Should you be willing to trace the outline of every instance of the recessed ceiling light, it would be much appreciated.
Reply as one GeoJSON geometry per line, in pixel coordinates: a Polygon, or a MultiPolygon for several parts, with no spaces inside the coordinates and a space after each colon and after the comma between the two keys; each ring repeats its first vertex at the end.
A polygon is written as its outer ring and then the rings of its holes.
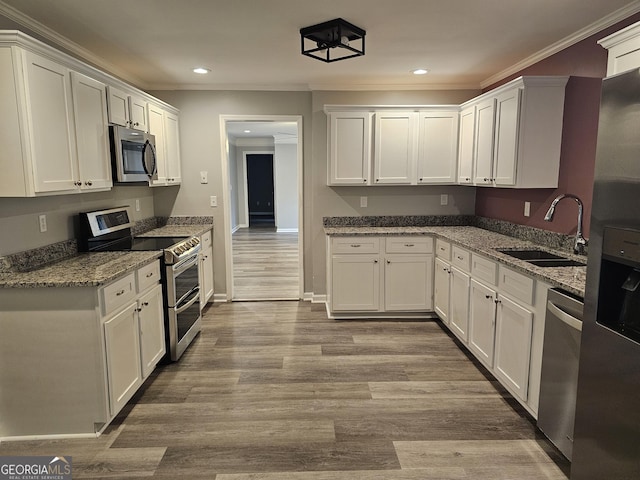
{"type": "Polygon", "coordinates": [[[210,72],[212,70],[202,67],[197,67],[193,69],[193,72],[199,74],[206,74],[210,72]]]}
{"type": "Polygon", "coordinates": [[[413,74],[418,75],[423,75],[428,73],[428,71],[427,69],[419,68],[421,69],[416,69],[412,71],[413,74]]]}
{"type": "Polygon", "coordinates": [[[251,133],[251,131],[249,130],[244,130],[244,133],[251,133]]]}

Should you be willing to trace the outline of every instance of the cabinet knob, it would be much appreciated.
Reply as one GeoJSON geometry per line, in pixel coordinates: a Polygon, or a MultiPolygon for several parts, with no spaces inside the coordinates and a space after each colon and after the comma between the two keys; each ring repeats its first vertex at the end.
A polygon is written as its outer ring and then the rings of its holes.
{"type": "Polygon", "coordinates": [[[391,264],[390,260],[387,260],[386,262],[387,264],[391,264]]]}
{"type": "Polygon", "coordinates": [[[90,186],[92,185],[92,181],[87,181],[86,180],[85,185],[90,186]]]}
{"type": "Polygon", "coordinates": [[[137,312],[141,312],[142,310],[142,308],[136,308],[135,311],[137,312]]]}
{"type": "Polygon", "coordinates": [[[120,296],[124,294],[125,292],[124,288],[123,290],[120,291],[116,293],[116,296],[120,296]]]}
{"type": "Polygon", "coordinates": [[[405,247],[413,247],[416,245],[412,244],[404,244],[405,247]]]}
{"type": "Polygon", "coordinates": [[[363,182],[366,183],[367,181],[366,177],[364,180],[363,178],[363,182]]]}
{"type": "Polygon", "coordinates": [[[498,305],[496,304],[500,304],[502,303],[501,300],[496,299],[495,301],[494,299],[495,304],[498,305]]]}
{"type": "Polygon", "coordinates": [[[379,182],[379,179],[376,179],[376,182],[379,182]]]}
{"type": "Polygon", "coordinates": [[[419,181],[423,181],[423,178],[419,178],[419,181]]]}
{"type": "Polygon", "coordinates": [[[377,259],[373,261],[375,262],[373,263],[376,263],[377,265],[378,261],[377,259]]]}
{"type": "Polygon", "coordinates": [[[144,302],[141,304],[145,307],[149,305],[149,303],[148,302],[144,302]]]}
{"type": "Polygon", "coordinates": [[[75,181],[74,184],[76,186],[81,186],[82,184],[82,182],[80,181],[75,181]]]}
{"type": "Polygon", "coordinates": [[[151,272],[147,274],[146,277],[147,278],[149,278],[153,276],[153,272],[151,272]]]}
{"type": "Polygon", "coordinates": [[[358,248],[361,247],[361,244],[351,244],[350,247],[354,248],[358,248]]]}
{"type": "Polygon", "coordinates": [[[490,299],[494,297],[491,295],[485,295],[486,300],[487,299],[490,299]]]}
{"type": "Polygon", "coordinates": [[[489,182],[490,180],[490,179],[485,177],[483,180],[485,182],[489,182]]]}

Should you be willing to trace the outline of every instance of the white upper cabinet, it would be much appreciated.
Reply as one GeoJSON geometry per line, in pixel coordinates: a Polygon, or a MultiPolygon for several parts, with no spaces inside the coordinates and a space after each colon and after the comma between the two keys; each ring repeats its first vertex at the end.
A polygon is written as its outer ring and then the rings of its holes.
{"type": "Polygon", "coordinates": [[[372,112],[333,112],[328,114],[329,162],[328,185],[366,185],[371,183],[371,147],[372,141],[371,134],[372,112]]]}
{"type": "Polygon", "coordinates": [[[415,183],[415,174],[417,151],[417,135],[418,117],[415,112],[376,112],[375,117],[375,123],[374,136],[375,140],[374,153],[374,184],[410,184],[415,183]]]}
{"type": "Polygon", "coordinates": [[[95,189],[109,189],[112,185],[108,131],[108,122],[106,98],[106,88],[103,83],[76,72],[71,72],[75,126],[79,169],[79,179],[83,184],[79,187],[84,190],[95,189]]]}
{"type": "Polygon", "coordinates": [[[519,188],[556,188],[558,183],[563,121],[565,87],[569,77],[521,77],[463,104],[459,162],[459,183],[469,183],[466,179],[469,166],[473,165],[473,181],[474,185],[519,188]],[[471,110],[475,107],[475,120],[473,147],[470,142],[471,110]]]}
{"type": "Polygon", "coordinates": [[[458,184],[473,184],[474,178],[475,154],[475,134],[476,112],[476,106],[472,105],[460,111],[460,127],[459,138],[458,161],[458,184]]]}
{"type": "Polygon", "coordinates": [[[149,130],[147,111],[147,102],[140,97],[128,93],[113,86],[108,86],[108,105],[109,121],[114,124],[146,132],[149,130]]]}
{"type": "Polygon", "coordinates": [[[636,68],[640,68],[640,22],[637,22],[598,41],[600,45],[608,50],[607,76],[611,76],[626,71],[636,68]]]}
{"type": "Polygon", "coordinates": [[[149,104],[148,109],[149,133],[155,136],[157,167],[157,179],[153,181],[152,186],[172,185],[180,184],[181,180],[181,167],[178,122],[178,117],[163,109],[153,104],[149,104]]]}
{"type": "Polygon", "coordinates": [[[430,184],[456,184],[459,112],[457,106],[415,107],[408,107],[395,109],[381,108],[368,111],[376,107],[352,107],[354,111],[339,111],[328,106],[329,167],[328,185],[407,185],[430,184]]]}
{"type": "Polygon", "coordinates": [[[417,166],[417,184],[456,184],[457,171],[459,111],[455,110],[447,111],[425,111],[419,113],[419,130],[418,134],[419,142],[417,166]]]}

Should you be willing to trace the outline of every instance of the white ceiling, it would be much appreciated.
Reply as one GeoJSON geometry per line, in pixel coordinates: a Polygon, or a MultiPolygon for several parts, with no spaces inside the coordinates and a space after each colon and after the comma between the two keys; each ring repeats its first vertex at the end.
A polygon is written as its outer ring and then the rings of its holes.
{"type": "Polygon", "coordinates": [[[260,89],[265,90],[478,88],[492,83],[526,65],[558,50],[640,10],[640,1],[617,0],[258,0],[0,0],[0,12],[13,22],[29,28],[143,89],[260,89]],[[299,29],[340,17],[366,30],[366,56],[328,64],[301,55],[299,29]],[[195,65],[212,69],[210,74],[203,76],[191,73],[195,65]],[[415,76],[409,72],[419,66],[431,70],[427,76],[415,76]]]}

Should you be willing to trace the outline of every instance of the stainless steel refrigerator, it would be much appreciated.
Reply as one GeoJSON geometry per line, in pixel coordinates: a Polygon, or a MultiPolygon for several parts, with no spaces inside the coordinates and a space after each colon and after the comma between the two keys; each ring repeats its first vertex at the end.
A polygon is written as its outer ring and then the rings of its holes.
{"type": "Polygon", "coordinates": [[[598,137],[583,327],[581,344],[571,480],[635,480],[640,478],[640,69],[604,79],[602,94],[598,137]]]}

